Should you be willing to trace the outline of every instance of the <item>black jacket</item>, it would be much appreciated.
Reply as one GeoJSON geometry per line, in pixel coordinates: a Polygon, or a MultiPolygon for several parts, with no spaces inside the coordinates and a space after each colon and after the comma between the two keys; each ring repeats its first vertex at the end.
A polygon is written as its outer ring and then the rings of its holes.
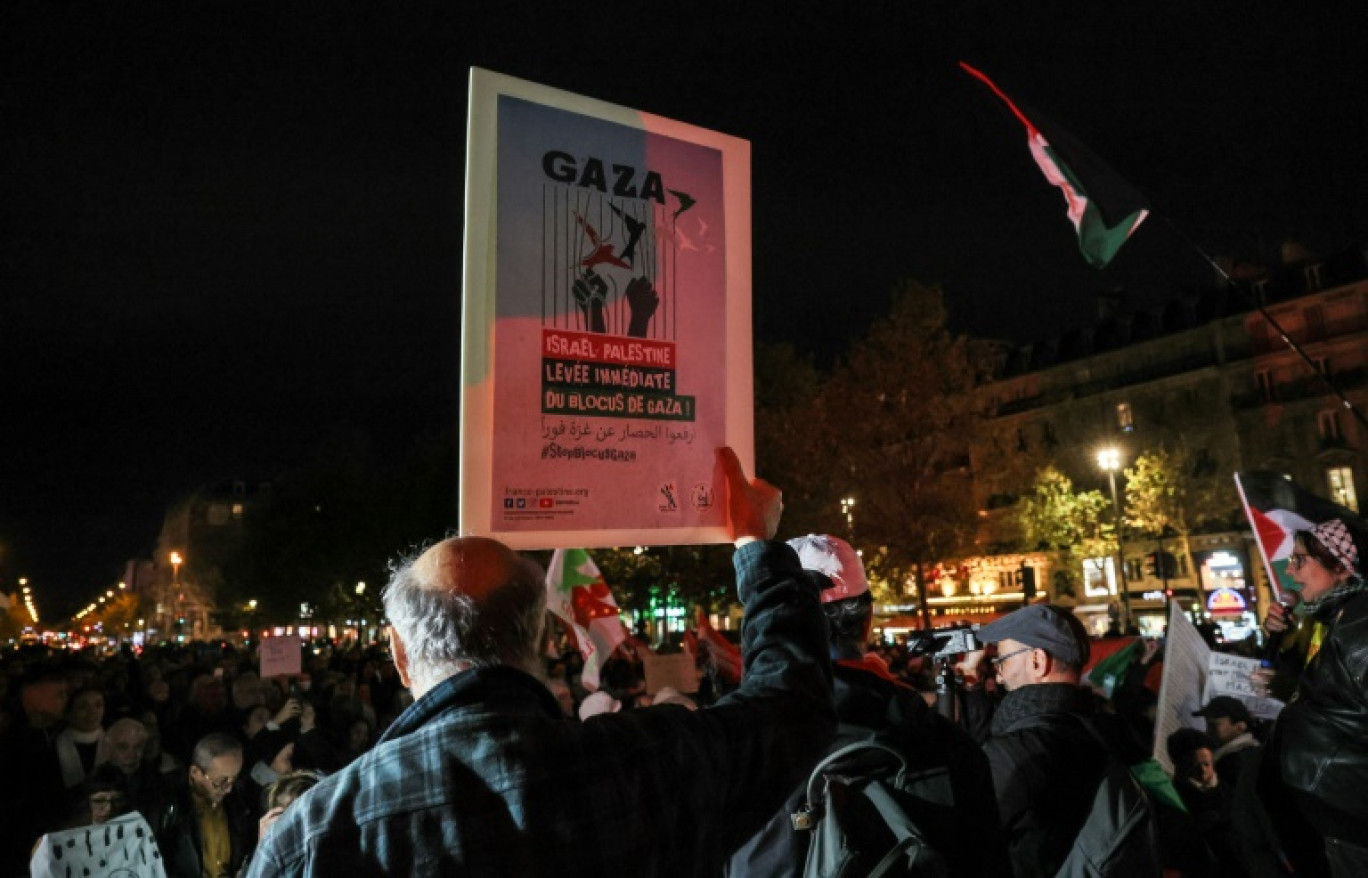
{"type": "Polygon", "coordinates": [[[795,551],[781,542],[754,542],[735,553],[739,593],[747,609],[741,637],[747,672],[739,690],[709,709],[691,712],[672,704],[599,716],[582,723],[565,719],[544,683],[508,666],[479,667],[457,674],[427,691],[394,722],[374,749],[311,789],[287,810],[252,857],[250,876],[458,875],[503,878],[626,875],[716,875],[727,855],[774,811],[779,799],[825,750],[835,726],[824,621],[816,584],[803,576],[795,551]]]}
{"type": "MultiPolygon", "coordinates": [[[[1086,818],[1106,764],[1106,754],[1101,744],[1074,715],[1093,718],[1092,693],[1078,685],[1047,683],[1021,687],[1008,693],[994,715],[991,736],[984,746],[990,765],[1015,878],[1056,875],[1086,818]]],[[[1116,753],[1128,765],[1145,754],[1116,753]]]]}
{"type": "MultiPolygon", "coordinates": [[[[984,876],[1009,874],[1005,843],[999,828],[991,775],[984,753],[964,731],[928,707],[918,692],[886,675],[851,662],[838,662],[834,667],[837,712],[841,723],[830,751],[873,737],[899,751],[907,759],[910,774],[937,768],[948,768],[953,805],[944,809],[928,808],[912,814],[929,845],[947,858],[952,876],[984,876]]],[[[802,874],[810,834],[793,830],[789,816],[802,806],[806,792],[806,777],[768,824],[733,855],[727,873],[732,876],[781,876],[802,874]]]]}
{"type": "MultiPolygon", "coordinates": [[[[153,829],[169,878],[200,878],[202,873],[201,834],[186,773],[182,771],[169,786],[172,791],[161,804],[157,813],[146,816],[153,829]]],[[[254,845],[257,829],[256,818],[241,786],[224,798],[221,806],[227,816],[231,847],[229,874],[235,874],[254,845]]]]}
{"type": "Polygon", "coordinates": [[[1282,778],[1303,814],[1325,835],[1360,841],[1368,836],[1368,707],[1368,591],[1351,595],[1344,603],[1323,613],[1328,627],[1319,650],[1306,665],[1292,699],[1281,712],[1273,730],[1270,748],[1282,778]]]}

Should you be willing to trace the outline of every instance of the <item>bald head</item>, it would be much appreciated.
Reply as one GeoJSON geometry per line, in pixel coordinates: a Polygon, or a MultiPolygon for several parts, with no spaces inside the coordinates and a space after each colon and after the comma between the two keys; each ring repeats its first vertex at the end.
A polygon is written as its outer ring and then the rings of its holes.
{"type": "Polygon", "coordinates": [[[412,572],[421,587],[462,592],[478,602],[510,579],[513,572],[523,559],[503,544],[491,539],[479,537],[446,539],[423,552],[412,565],[412,572]]]}
{"type": "Polygon", "coordinates": [[[394,626],[396,662],[418,697],[441,681],[468,668],[496,664],[511,665],[535,674],[540,674],[540,648],[545,612],[544,573],[538,566],[496,541],[481,537],[449,538],[427,549],[419,557],[396,568],[383,594],[386,612],[394,626]]]}

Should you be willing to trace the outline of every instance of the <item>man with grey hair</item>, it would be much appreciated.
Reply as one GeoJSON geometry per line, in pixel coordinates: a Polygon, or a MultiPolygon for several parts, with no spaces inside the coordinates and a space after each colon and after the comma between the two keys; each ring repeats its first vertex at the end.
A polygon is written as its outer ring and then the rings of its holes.
{"type": "Polygon", "coordinates": [[[200,878],[204,875],[235,875],[252,845],[256,819],[252,807],[238,788],[243,765],[242,744],[230,734],[215,732],[201,738],[192,749],[190,766],[154,815],[147,815],[156,835],[168,878],[200,878]]]}
{"type": "Polygon", "coordinates": [[[747,673],[740,689],[711,709],[694,712],[672,705],[597,716],[581,724],[565,717],[540,676],[546,587],[541,569],[494,540],[474,536],[444,540],[396,571],[383,597],[393,625],[394,660],[401,678],[417,698],[369,752],[310,791],[272,828],[253,859],[250,875],[376,875],[451,874],[489,876],[716,875],[728,854],[765,821],[829,742],[835,728],[825,630],[816,585],[802,573],[795,551],[773,539],[782,506],[779,492],[765,482],[746,478],[734,453],[724,447],[718,457],[728,490],[728,519],[734,542],[739,595],[746,608],[742,645],[747,673]]]}

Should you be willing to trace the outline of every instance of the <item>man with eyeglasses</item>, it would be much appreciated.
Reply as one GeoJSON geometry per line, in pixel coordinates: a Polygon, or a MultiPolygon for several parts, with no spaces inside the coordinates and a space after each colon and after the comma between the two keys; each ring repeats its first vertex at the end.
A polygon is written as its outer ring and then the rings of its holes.
{"type": "Polygon", "coordinates": [[[235,874],[253,843],[256,819],[245,796],[236,791],[243,766],[243,750],[237,739],[225,733],[212,733],[200,739],[193,749],[191,762],[184,779],[152,823],[164,861],[168,878],[211,878],[235,874]]]}
{"type": "MultiPolygon", "coordinates": [[[[1094,710],[1092,692],[1081,684],[1081,673],[1089,658],[1089,639],[1083,625],[1069,610],[1042,603],[1025,607],[978,630],[979,640],[996,648],[989,660],[999,685],[1008,691],[993,713],[990,736],[985,744],[1015,877],[1055,875],[1069,852],[1087,816],[1107,762],[1107,752],[1087,723],[1117,747],[1118,756],[1128,764],[1146,757],[1139,742],[1123,740],[1120,728],[1101,728],[1094,710]]],[[[981,668],[986,652],[965,660],[967,666],[981,668]]]]}

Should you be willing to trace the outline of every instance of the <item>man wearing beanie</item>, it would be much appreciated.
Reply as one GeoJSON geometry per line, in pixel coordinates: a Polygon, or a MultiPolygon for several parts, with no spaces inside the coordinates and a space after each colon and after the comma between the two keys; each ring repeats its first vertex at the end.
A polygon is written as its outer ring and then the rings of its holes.
{"type": "MultiPolygon", "coordinates": [[[[873,601],[860,557],[848,543],[834,536],[811,535],[789,541],[805,570],[818,583],[828,622],[839,730],[829,752],[869,739],[893,748],[907,760],[908,774],[938,774],[949,782],[948,802],[900,801],[925,838],[927,845],[946,859],[951,875],[1008,875],[1007,851],[998,826],[992,781],[986,757],[965,732],[927,706],[920,694],[891,675],[883,662],[865,654],[873,619],[873,601]]],[[[802,874],[811,833],[795,831],[790,816],[802,807],[807,793],[805,780],[768,824],[733,856],[728,873],[733,876],[780,876],[802,874]]]]}

